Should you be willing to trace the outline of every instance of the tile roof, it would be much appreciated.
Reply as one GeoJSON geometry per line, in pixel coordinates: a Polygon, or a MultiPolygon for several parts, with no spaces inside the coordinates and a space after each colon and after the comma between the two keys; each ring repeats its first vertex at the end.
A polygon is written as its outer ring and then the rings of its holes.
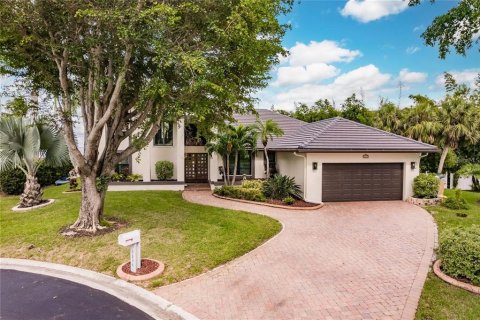
{"type": "MultiPolygon", "coordinates": [[[[280,114],[270,110],[262,109],[257,111],[261,120],[271,119],[277,122],[286,133],[281,137],[275,138],[269,142],[268,148],[271,150],[289,150],[301,152],[363,152],[367,151],[372,152],[439,152],[437,147],[365,125],[339,117],[308,123],[280,114]]],[[[256,115],[242,115],[236,116],[237,122],[245,124],[250,124],[254,123],[256,119],[256,115]]],[[[258,148],[264,148],[260,143],[258,148]]]]}
{"type": "MultiPolygon", "coordinates": [[[[274,143],[279,143],[293,134],[301,127],[307,124],[306,122],[284,115],[271,110],[265,109],[257,109],[258,117],[261,121],[265,121],[271,119],[276,122],[279,126],[284,131],[284,135],[280,137],[275,137],[267,144],[268,149],[274,143]]],[[[257,118],[257,114],[252,114],[238,115],[238,114],[234,116],[238,123],[246,125],[255,124],[257,118]]],[[[257,144],[257,148],[262,149],[264,148],[260,141],[257,144]]]]}

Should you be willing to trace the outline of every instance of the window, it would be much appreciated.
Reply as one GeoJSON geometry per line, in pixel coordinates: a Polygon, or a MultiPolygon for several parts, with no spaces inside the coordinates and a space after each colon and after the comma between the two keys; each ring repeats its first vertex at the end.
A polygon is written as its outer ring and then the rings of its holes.
{"type": "Polygon", "coordinates": [[[130,173],[130,166],[128,158],[118,163],[115,167],[115,172],[118,173],[125,175],[129,175],[130,173]]]}
{"type": "MultiPolygon", "coordinates": [[[[268,155],[269,165],[270,171],[270,175],[276,174],[277,173],[276,168],[276,153],[273,151],[267,151],[268,155]]],[[[265,169],[266,172],[266,161],[264,161],[265,169]]]]}
{"type": "Polygon", "coordinates": [[[159,131],[157,133],[154,138],[154,145],[158,146],[167,145],[173,145],[173,122],[163,122],[160,127],[159,131]]]}
{"type": "MultiPolygon", "coordinates": [[[[253,155],[249,154],[243,157],[239,156],[236,173],[238,175],[252,175],[252,156],[253,155]]],[[[232,176],[235,162],[235,158],[233,154],[230,158],[230,173],[232,176]]]]}
{"type": "Polygon", "coordinates": [[[198,135],[198,130],[196,125],[192,124],[187,124],[185,127],[185,146],[204,146],[206,143],[206,139],[203,137],[198,135]]]}

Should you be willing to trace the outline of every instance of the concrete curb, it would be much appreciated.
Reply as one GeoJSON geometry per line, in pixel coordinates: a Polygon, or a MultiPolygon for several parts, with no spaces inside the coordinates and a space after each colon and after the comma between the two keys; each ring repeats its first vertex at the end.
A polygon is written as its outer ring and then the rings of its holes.
{"type": "Polygon", "coordinates": [[[310,207],[295,207],[279,205],[269,203],[253,201],[233,198],[220,196],[214,193],[213,192],[213,196],[221,199],[239,202],[257,205],[264,206],[272,207],[281,209],[294,210],[304,211],[317,210],[323,207],[324,205],[323,203],[310,207]]]}
{"type": "Polygon", "coordinates": [[[480,287],[475,285],[459,281],[454,278],[451,277],[444,273],[441,269],[441,261],[439,258],[434,264],[433,268],[434,272],[439,278],[448,283],[452,285],[463,289],[473,293],[478,294],[480,295],[480,287]]]}
{"type": "Polygon", "coordinates": [[[45,207],[55,202],[55,199],[47,199],[47,202],[34,206],[30,207],[20,208],[19,205],[17,205],[11,209],[12,211],[17,212],[23,212],[33,210],[39,208],[45,207]]]}
{"type": "Polygon", "coordinates": [[[85,285],[95,289],[103,291],[141,310],[155,319],[164,320],[170,319],[199,320],[198,318],[172,303],[149,291],[122,280],[92,271],[64,265],[24,259],[0,258],[0,269],[9,269],[46,275],[67,280],[85,285]]]}
{"type": "Polygon", "coordinates": [[[438,234],[437,233],[437,228],[434,220],[430,213],[423,209],[426,219],[430,220],[426,232],[427,239],[426,240],[424,253],[413,282],[405,305],[401,317],[402,320],[409,320],[414,319],[423,288],[426,279],[435,255],[434,251],[437,245],[438,234]]]}

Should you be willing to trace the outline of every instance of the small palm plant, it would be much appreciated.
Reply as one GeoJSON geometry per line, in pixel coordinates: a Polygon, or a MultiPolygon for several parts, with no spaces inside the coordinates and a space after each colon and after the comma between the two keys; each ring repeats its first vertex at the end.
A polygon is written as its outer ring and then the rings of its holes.
{"type": "Polygon", "coordinates": [[[26,175],[26,180],[24,190],[21,196],[20,207],[29,207],[37,205],[43,201],[41,187],[37,180],[36,174],[39,167],[42,163],[58,166],[67,163],[69,159],[68,154],[68,150],[60,132],[52,127],[40,121],[32,122],[24,118],[16,117],[2,117],[0,120],[0,171],[6,170],[17,167],[26,175]]]}
{"type": "Polygon", "coordinates": [[[295,178],[284,175],[276,174],[264,182],[263,187],[263,192],[265,196],[269,198],[281,200],[289,196],[299,198],[301,197],[301,191],[300,186],[295,183],[295,178]]]}

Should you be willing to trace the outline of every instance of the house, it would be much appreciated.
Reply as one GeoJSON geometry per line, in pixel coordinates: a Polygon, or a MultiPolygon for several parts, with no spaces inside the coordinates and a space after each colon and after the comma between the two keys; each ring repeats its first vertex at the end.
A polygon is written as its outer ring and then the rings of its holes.
{"type": "MultiPolygon", "coordinates": [[[[314,203],[333,201],[394,200],[404,200],[413,194],[413,180],[419,173],[420,158],[424,154],[438,151],[435,146],[423,143],[338,117],[312,123],[308,123],[265,109],[259,109],[258,116],[261,120],[273,119],[286,132],[282,137],[274,138],[268,145],[270,167],[275,169],[278,173],[293,177],[300,186],[305,200],[314,203]]],[[[183,190],[185,184],[203,182],[218,183],[222,181],[222,159],[217,155],[209,156],[206,152],[204,139],[197,139],[195,124],[186,125],[182,119],[176,123],[165,123],[148,147],[118,166],[118,170],[126,170],[143,175],[143,182],[129,185],[121,184],[112,184],[110,190],[154,189],[183,190]],[[174,172],[173,181],[156,181],[155,163],[160,160],[168,160],[174,162],[174,172]]],[[[256,151],[247,157],[240,159],[236,170],[240,178],[266,178],[263,147],[259,141],[256,151]]],[[[247,125],[256,122],[257,115],[236,115],[237,122],[247,125]]]]}

